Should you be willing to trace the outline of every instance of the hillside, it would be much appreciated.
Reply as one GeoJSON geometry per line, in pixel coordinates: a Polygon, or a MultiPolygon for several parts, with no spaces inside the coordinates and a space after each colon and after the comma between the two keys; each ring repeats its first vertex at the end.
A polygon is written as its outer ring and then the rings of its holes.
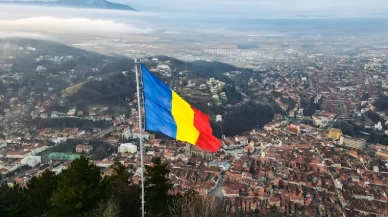
{"type": "Polygon", "coordinates": [[[88,108],[93,106],[98,107],[107,106],[117,111],[121,111],[127,113],[129,113],[128,99],[133,100],[135,96],[134,95],[136,92],[136,85],[134,81],[134,76],[125,76],[121,73],[114,73],[104,76],[103,76],[101,81],[96,80],[92,80],[87,82],[78,89],[78,91],[68,97],[68,102],[71,107],[75,106],[81,109],[88,110],[88,108]]]}
{"type": "MultiPolygon", "coordinates": [[[[0,52],[5,54],[6,58],[0,58],[0,75],[4,78],[0,85],[0,90],[6,94],[5,98],[17,97],[21,101],[39,103],[40,111],[36,111],[37,106],[26,109],[26,114],[31,114],[31,110],[39,115],[45,112],[49,115],[53,112],[63,115],[73,108],[85,118],[91,113],[95,113],[100,117],[112,115],[116,117],[123,115],[129,117],[131,108],[136,108],[134,101],[136,97],[134,65],[134,61],[125,57],[113,56],[108,56],[86,51],[52,42],[20,39],[1,39],[0,44],[0,52]]],[[[253,71],[218,62],[201,61],[187,62],[164,56],[156,56],[142,59],[143,64],[151,70],[158,77],[179,94],[192,105],[212,117],[214,131],[217,136],[226,135],[235,135],[258,126],[262,126],[271,121],[274,115],[281,112],[273,101],[264,95],[257,97],[250,86],[252,78],[257,84],[262,78],[262,74],[253,71]],[[214,122],[216,115],[223,115],[223,121],[221,126],[214,122]]]]}
{"type": "Polygon", "coordinates": [[[136,11],[135,9],[127,5],[119,4],[104,0],[59,0],[51,2],[47,1],[4,1],[0,0],[0,3],[15,4],[34,5],[55,6],[75,7],[78,8],[91,8],[102,9],[119,10],[132,11],[136,11]]]}

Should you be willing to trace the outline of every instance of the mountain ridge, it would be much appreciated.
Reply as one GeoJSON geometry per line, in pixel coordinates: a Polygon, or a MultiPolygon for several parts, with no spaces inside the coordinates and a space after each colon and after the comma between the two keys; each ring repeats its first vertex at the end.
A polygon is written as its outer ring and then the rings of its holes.
{"type": "Polygon", "coordinates": [[[63,6],[67,7],[84,8],[105,9],[115,10],[132,11],[138,11],[132,7],[128,5],[120,4],[104,0],[59,0],[52,2],[42,1],[38,0],[32,1],[25,2],[27,1],[8,1],[0,0],[0,3],[5,4],[11,4],[30,5],[34,5],[55,6],[63,6]]]}

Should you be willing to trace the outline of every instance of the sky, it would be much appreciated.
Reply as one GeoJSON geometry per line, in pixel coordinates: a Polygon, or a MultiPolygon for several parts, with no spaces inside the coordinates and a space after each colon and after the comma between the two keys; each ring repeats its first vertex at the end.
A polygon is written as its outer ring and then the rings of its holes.
{"type": "Polygon", "coordinates": [[[130,5],[141,11],[165,12],[203,14],[232,15],[235,16],[268,16],[272,17],[295,16],[301,15],[306,16],[363,16],[381,14],[388,14],[388,0],[111,0],[115,2],[130,5]]]}
{"type": "MultiPolygon", "coordinates": [[[[130,5],[140,12],[134,12],[91,9],[85,9],[50,7],[43,7],[19,5],[0,5],[0,36],[6,32],[39,33],[43,31],[75,33],[86,33],[103,34],[107,33],[118,34],[122,33],[145,34],[151,34],[158,31],[196,31],[231,31],[232,27],[247,25],[253,31],[258,29],[256,20],[252,21],[246,19],[261,18],[272,18],[331,17],[364,17],[380,15],[388,16],[388,0],[110,0],[114,2],[130,5]]],[[[267,26],[275,25],[270,22],[267,26]]]]}
{"type": "MultiPolygon", "coordinates": [[[[307,16],[331,16],[338,17],[349,16],[356,17],[361,16],[388,15],[388,0],[107,0],[114,2],[129,5],[142,12],[161,13],[173,13],[177,15],[181,14],[209,16],[216,16],[261,17],[271,17],[275,18],[280,17],[307,16]]],[[[0,0],[0,1],[34,1],[32,0],[0,0]]],[[[37,0],[40,1],[56,1],[54,0],[37,0]]]]}

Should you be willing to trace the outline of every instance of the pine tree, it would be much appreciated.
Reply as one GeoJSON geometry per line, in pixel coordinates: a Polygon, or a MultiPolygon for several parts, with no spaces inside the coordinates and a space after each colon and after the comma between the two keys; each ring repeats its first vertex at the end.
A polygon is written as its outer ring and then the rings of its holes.
{"type": "Polygon", "coordinates": [[[88,159],[83,156],[79,159],[75,160],[70,164],[69,168],[63,171],[58,184],[58,188],[54,191],[53,195],[50,200],[53,208],[50,213],[51,216],[59,217],[64,216],[78,216],[82,213],[90,210],[96,206],[100,200],[103,192],[101,180],[101,171],[96,165],[90,164],[88,159]]]}
{"type": "Polygon", "coordinates": [[[104,181],[107,187],[106,197],[111,198],[115,201],[117,201],[120,211],[121,216],[141,217],[141,188],[137,185],[130,185],[129,181],[130,175],[125,166],[119,162],[115,162],[112,167],[113,171],[112,175],[107,177],[104,181]]]}
{"type": "Polygon", "coordinates": [[[50,199],[52,196],[54,191],[57,187],[59,178],[52,171],[46,170],[38,177],[33,177],[27,184],[27,188],[25,192],[26,196],[26,203],[24,208],[25,212],[24,217],[30,217],[41,216],[48,213],[50,206],[50,199]]]}
{"type": "Polygon", "coordinates": [[[26,199],[24,192],[24,190],[20,185],[16,184],[12,187],[7,186],[9,185],[4,184],[0,186],[0,216],[9,217],[17,217],[21,216],[25,211],[24,206],[26,199]]]}
{"type": "Polygon", "coordinates": [[[112,175],[107,177],[107,181],[112,183],[113,182],[117,183],[124,184],[128,185],[129,183],[130,174],[127,170],[125,166],[118,161],[116,161],[112,166],[113,171],[112,175]]]}
{"type": "Polygon", "coordinates": [[[147,216],[151,216],[156,217],[161,216],[165,216],[167,212],[168,202],[169,199],[168,192],[172,187],[173,185],[169,183],[169,177],[168,179],[169,171],[167,163],[162,163],[160,158],[153,158],[152,160],[153,166],[146,166],[145,188],[146,194],[145,193],[146,199],[146,206],[147,216]]]}
{"type": "Polygon", "coordinates": [[[124,192],[120,193],[121,197],[119,201],[120,209],[121,216],[130,217],[141,217],[141,188],[137,185],[131,185],[126,188],[124,192]]]}

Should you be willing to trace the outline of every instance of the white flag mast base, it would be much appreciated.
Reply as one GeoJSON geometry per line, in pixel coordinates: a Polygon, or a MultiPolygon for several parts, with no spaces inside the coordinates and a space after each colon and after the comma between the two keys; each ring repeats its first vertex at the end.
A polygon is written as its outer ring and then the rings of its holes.
{"type": "Polygon", "coordinates": [[[142,207],[142,217],[145,217],[145,202],[144,197],[145,193],[144,186],[144,161],[143,150],[142,125],[142,117],[141,110],[142,112],[141,105],[140,89],[139,76],[139,71],[138,73],[139,68],[139,64],[138,59],[135,59],[135,67],[136,77],[137,91],[138,111],[139,132],[140,138],[139,137],[140,144],[141,164],[141,185],[142,193],[141,197],[142,203],[141,201],[142,207]]]}

